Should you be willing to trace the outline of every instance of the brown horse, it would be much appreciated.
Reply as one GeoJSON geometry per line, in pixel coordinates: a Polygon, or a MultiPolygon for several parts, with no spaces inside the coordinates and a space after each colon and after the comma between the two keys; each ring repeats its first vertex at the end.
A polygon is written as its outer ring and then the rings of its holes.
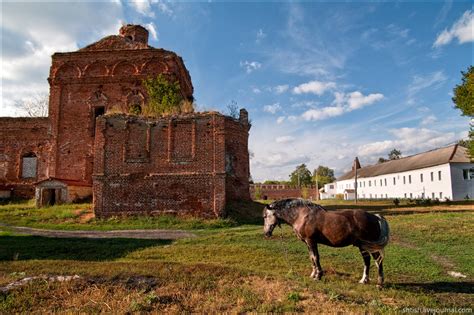
{"type": "Polygon", "coordinates": [[[371,214],[362,210],[352,210],[328,211],[319,205],[303,199],[284,199],[272,203],[266,206],[263,211],[265,236],[270,237],[275,227],[283,221],[292,226],[294,231],[298,238],[307,244],[313,266],[310,277],[320,280],[323,275],[317,245],[322,244],[333,247],[343,247],[351,245],[358,247],[362,255],[364,263],[364,269],[362,278],[359,283],[369,283],[370,254],[374,259],[378,268],[378,279],[377,286],[382,288],[384,280],[383,265],[384,254],[383,250],[389,239],[389,225],[383,216],[371,214]]]}

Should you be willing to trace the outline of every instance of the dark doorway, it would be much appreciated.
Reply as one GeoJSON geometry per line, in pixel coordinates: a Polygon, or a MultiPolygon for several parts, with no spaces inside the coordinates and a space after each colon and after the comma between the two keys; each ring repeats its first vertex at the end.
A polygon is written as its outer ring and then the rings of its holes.
{"type": "Polygon", "coordinates": [[[57,202],[57,198],[59,194],[57,193],[56,189],[43,189],[42,194],[42,206],[52,206],[56,204],[57,202]]]}
{"type": "Polygon", "coordinates": [[[92,131],[92,135],[95,135],[96,119],[96,118],[105,114],[105,107],[103,106],[96,106],[98,107],[94,107],[92,128],[91,133],[92,131]]]}

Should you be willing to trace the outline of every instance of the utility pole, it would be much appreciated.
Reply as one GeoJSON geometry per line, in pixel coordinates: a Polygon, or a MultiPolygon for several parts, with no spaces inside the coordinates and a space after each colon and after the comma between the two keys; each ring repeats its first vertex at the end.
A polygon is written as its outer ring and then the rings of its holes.
{"type": "Polygon", "coordinates": [[[355,202],[357,205],[358,201],[358,183],[357,179],[358,175],[358,169],[359,168],[355,167],[355,202]]]}
{"type": "Polygon", "coordinates": [[[316,185],[317,197],[316,197],[319,202],[319,191],[318,176],[318,169],[316,169],[316,185]]]}

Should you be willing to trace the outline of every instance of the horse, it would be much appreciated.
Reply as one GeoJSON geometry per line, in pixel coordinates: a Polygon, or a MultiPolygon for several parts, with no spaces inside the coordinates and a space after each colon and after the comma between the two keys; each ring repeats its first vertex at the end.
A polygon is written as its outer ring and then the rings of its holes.
{"type": "Polygon", "coordinates": [[[351,245],[358,247],[362,256],[364,264],[363,274],[359,283],[365,284],[369,282],[369,272],[371,255],[375,261],[378,271],[377,287],[382,288],[384,281],[383,263],[384,257],[384,248],[389,242],[389,225],[385,218],[377,214],[372,214],[362,210],[350,210],[328,211],[321,206],[306,200],[293,198],[280,200],[265,206],[263,212],[265,237],[269,238],[277,225],[281,227],[281,221],[291,225],[297,237],[307,245],[312,265],[312,272],[310,277],[320,281],[323,275],[323,270],[320,264],[320,258],[318,250],[318,244],[334,247],[343,247],[351,245]]]}

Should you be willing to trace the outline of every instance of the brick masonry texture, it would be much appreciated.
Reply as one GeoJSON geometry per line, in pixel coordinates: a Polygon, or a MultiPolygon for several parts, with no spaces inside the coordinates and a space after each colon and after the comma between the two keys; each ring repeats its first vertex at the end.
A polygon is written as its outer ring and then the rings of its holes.
{"type": "Polygon", "coordinates": [[[206,217],[224,216],[226,201],[238,199],[243,200],[250,200],[248,179],[249,175],[249,162],[247,146],[249,125],[246,116],[246,111],[241,111],[241,121],[214,112],[194,114],[156,119],[151,119],[122,115],[106,115],[98,118],[96,130],[94,171],[94,210],[97,216],[106,217],[119,214],[156,213],[190,214],[206,217]]]}
{"type": "Polygon", "coordinates": [[[256,192],[258,191],[260,195],[260,199],[269,200],[277,200],[287,198],[302,198],[314,200],[319,200],[319,195],[318,191],[316,187],[298,188],[292,187],[285,185],[263,184],[253,184],[249,186],[251,197],[254,201],[256,199],[256,192]]]}
{"type": "Polygon", "coordinates": [[[222,215],[226,199],[249,199],[248,180],[249,175],[248,154],[248,124],[246,111],[241,111],[241,121],[215,113],[199,114],[155,120],[109,116],[95,119],[109,112],[127,112],[131,106],[146,107],[148,96],[142,84],[143,79],[161,74],[170,80],[179,82],[184,99],[193,100],[193,88],[190,76],[181,58],[173,52],[148,46],[148,30],[138,25],[126,25],[121,28],[119,35],[108,36],[75,52],[53,54],[48,81],[50,85],[49,106],[49,118],[0,118],[0,191],[12,190],[14,195],[25,197],[34,197],[34,184],[47,180],[62,181],[68,185],[70,191],[79,191],[82,199],[89,188],[90,193],[94,192],[94,206],[100,217],[121,213],[181,212],[203,214],[222,215]],[[36,178],[21,178],[23,156],[37,156],[36,178]],[[114,120],[113,125],[122,126],[124,130],[120,130],[104,124],[109,119],[114,120]],[[143,195],[147,192],[157,200],[142,201],[143,195]],[[108,194],[113,192],[118,199],[109,198],[108,194]],[[110,186],[109,181],[121,186],[110,186]],[[131,184],[127,189],[123,188],[126,183],[131,184]],[[112,148],[118,152],[107,151],[112,148]],[[114,206],[118,202],[122,207],[114,206]]]}

